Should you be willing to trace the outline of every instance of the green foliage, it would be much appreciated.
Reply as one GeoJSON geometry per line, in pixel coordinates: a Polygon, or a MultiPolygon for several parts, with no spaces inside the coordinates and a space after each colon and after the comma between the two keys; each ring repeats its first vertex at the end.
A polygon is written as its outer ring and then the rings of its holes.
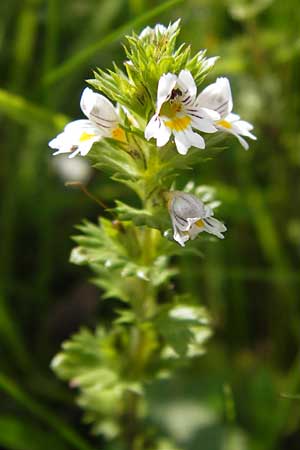
{"type": "Polygon", "coordinates": [[[94,334],[84,329],[63,345],[63,352],[57,355],[52,362],[52,367],[61,378],[69,381],[71,387],[80,389],[80,394],[78,400],[79,405],[86,410],[85,419],[88,423],[92,422],[94,431],[98,433],[102,433],[109,437],[113,437],[120,432],[118,421],[121,420],[123,398],[127,392],[140,393],[139,383],[124,379],[126,372],[118,353],[125,351],[128,337],[118,329],[109,334],[99,327],[94,334]]]}
{"type": "Polygon", "coordinates": [[[204,351],[204,344],[211,335],[210,321],[207,312],[204,307],[195,306],[185,303],[181,303],[178,298],[178,302],[173,306],[169,306],[162,311],[155,320],[158,328],[161,332],[169,347],[166,348],[166,355],[171,358],[180,356],[193,357],[201,355],[204,351]]]}
{"type": "Polygon", "coordinates": [[[146,226],[160,230],[162,232],[166,231],[170,226],[170,220],[165,207],[165,201],[163,201],[163,205],[152,205],[151,210],[147,209],[137,209],[125,204],[117,199],[116,203],[116,207],[111,211],[115,212],[122,221],[132,221],[135,225],[140,226],[146,225],[146,226]]]}
{"type": "MultiPolygon", "coordinates": [[[[204,352],[204,343],[211,334],[207,312],[202,308],[183,303],[183,299],[174,306],[160,307],[153,320],[146,320],[139,324],[139,315],[134,315],[128,310],[119,310],[119,317],[111,331],[105,331],[103,327],[98,327],[94,334],[85,328],[62,345],[62,351],[52,360],[52,368],[60,378],[68,381],[70,386],[79,390],[78,403],[85,411],[84,417],[86,422],[92,424],[94,432],[103,434],[109,439],[114,438],[122,432],[122,423],[128,407],[128,395],[141,399],[143,392],[143,382],[152,380],[158,377],[170,375],[175,368],[183,363],[185,358],[196,357],[204,352]]],[[[144,416],[142,407],[137,413],[140,419],[144,416]]]]}
{"type": "MultiPolygon", "coordinates": [[[[142,295],[143,285],[147,284],[151,290],[156,288],[165,283],[175,274],[176,270],[168,267],[169,258],[164,253],[163,240],[158,232],[145,228],[136,228],[129,222],[110,221],[100,217],[98,226],[88,222],[78,227],[84,234],[73,237],[79,246],[74,248],[71,255],[71,262],[80,265],[89,265],[97,276],[92,281],[104,290],[104,298],[116,297],[126,302],[142,295]],[[151,256],[146,245],[151,238],[153,247],[151,256]]],[[[140,297],[137,301],[142,302],[140,297]]]]}

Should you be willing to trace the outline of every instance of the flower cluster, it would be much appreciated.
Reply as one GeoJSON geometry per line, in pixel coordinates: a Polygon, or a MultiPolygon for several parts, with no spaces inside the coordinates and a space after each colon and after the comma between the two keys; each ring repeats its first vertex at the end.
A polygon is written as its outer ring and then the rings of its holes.
{"type": "MultiPolygon", "coordinates": [[[[124,63],[128,73],[127,77],[118,70],[114,76],[101,72],[100,78],[93,84],[109,96],[109,89],[113,90],[115,82],[115,94],[111,100],[118,99],[115,106],[104,96],[94,92],[89,88],[84,89],[80,103],[81,108],[87,119],[76,120],[68,124],[62,133],[49,142],[49,146],[57,151],[53,154],[68,153],[70,158],[79,155],[84,156],[88,154],[94,144],[108,137],[121,146],[127,143],[127,149],[130,153],[128,138],[128,124],[143,134],[146,141],[155,139],[157,148],[165,147],[170,141],[174,143],[179,154],[186,155],[191,147],[202,149],[206,148],[205,135],[220,132],[232,134],[236,137],[244,148],[248,149],[249,145],[245,138],[257,139],[251,132],[253,126],[232,112],[233,102],[230,84],[228,78],[220,77],[199,92],[196,80],[203,79],[202,75],[207,73],[215,63],[218,57],[205,58],[205,52],[201,51],[178,71],[167,70],[157,77],[153,87],[155,101],[148,98],[148,103],[152,105],[148,109],[149,113],[141,119],[141,114],[128,106],[128,97],[136,97],[139,102],[144,104],[156,74],[155,69],[151,77],[149,55],[158,60],[163,50],[167,52],[166,42],[170,43],[170,53],[175,62],[180,60],[180,55],[173,51],[173,44],[179,31],[179,20],[167,27],[157,24],[154,28],[146,27],[136,38],[134,44],[140,50],[136,59],[134,52],[128,54],[129,59],[124,63]],[[123,85],[127,86],[127,98],[123,102],[120,93],[123,85]],[[148,79],[148,85],[142,95],[140,86],[148,79]],[[144,64],[142,68],[137,67],[143,59],[142,52],[144,52],[144,64]],[[145,78],[138,80],[139,75],[145,78]]],[[[213,212],[194,196],[178,191],[174,191],[169,194],[168,207],[174,231],[174,240],[183,246],[188,239],[194,239],[200,232],[205,231],[222,239],[225,226],[212,217],[213,212]]]]}

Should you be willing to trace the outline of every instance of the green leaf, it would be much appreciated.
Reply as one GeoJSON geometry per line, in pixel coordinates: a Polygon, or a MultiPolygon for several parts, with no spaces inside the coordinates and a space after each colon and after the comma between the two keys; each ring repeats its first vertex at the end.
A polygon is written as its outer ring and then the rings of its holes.
{"type": "Polygon", "coordinates": [[[99,143],[94,144],[88,155],[88,157],[91,161],[96,169],[101,169],[121,179],[136,181],[140,177],[139,160],[129,152],[128,146],[112,139],[104,139],[99,143]]]}
{"type": "Polygon", "coordinates": [[[124,397],[130,392],[140,396],[142,391],[140,386],[137,382],[126,379],[126,368],[128,364],[128,339],[126,329],[117,326],[110,332],[105,332],[103,328],[98,327],[94,333],[84,328],[63,345],[63,349],[53,360],[51,366],[58,376],[69,381],[71,387],[79,389],[78,404],[85,410],[84,419],[86,423],[93,423],[93,432],[103,434],[108,438],[114,438],[119,432],[119,417],[122,413],[124,397]]]}
{"type": "MultiPolygon", "coordinates": [[[[170,347],[174,353],[174,356],[188,357],[192,357],[200,355],[204,352],[204,344],[211,334],[210,323],[209,317],[205,308],[184,303],[179,303],[171,307],[167,307],[162,310],[155,320],[156,325],[160,333],[165,340],[167,347],[170,347]]],[[[172,352],[167,348],[166,354],[172,356],[172,352]]]]}
{"type": "Polygon", "coordinates": [[[77,228],[83,233],[72,238],[80,245],[71,251],[70,261],[78,265],[89,265],[96,276],[93,278],[93,282],[104,290],[104,298],[118,298],[126,302],[134,302],[138,297],[143,295],[145,282],[152,286],[157,287],[165,283],[178,272],[174,269],[168,267],[169,254],[165,255],[165,241],[158,231],[143,227],[137,228],[133,226],[131,222],[111,222],[101,217],[97,226],[86,221],[77,228]],[[155,246],[155,252],[149,259],[149,254],[145,250],[148,240],[149,232],[155,246]]]}
{"type": "Polygon", "coordinates": [[[116,207],[112,209],[119,217],[122,220],[126,221],[131,220],[136,226],[143,226],[145,225],[149,227],[158,229],[163,232],[170,227],[170,220],[168,212],[166,207],[162,207],[160,206],[152,208],[153,213],[145,209],[140,209],[134,208],[120,201],[116,200],[116,207]]]}

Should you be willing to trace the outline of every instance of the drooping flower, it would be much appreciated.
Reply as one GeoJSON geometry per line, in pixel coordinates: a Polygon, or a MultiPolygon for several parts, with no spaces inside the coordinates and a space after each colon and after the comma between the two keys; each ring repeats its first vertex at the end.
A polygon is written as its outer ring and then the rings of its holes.
{"type": "Polygon", "coordinates": [[[120,119],[116,109],[110,101],[104,96],[94,92],[89,88],[85,88],[82,94],[80,104],[81,109],[87,118],[74,121],[67,124],[62,133],[48,143],[50,147],[58,150],[53,154],[70,153],[70,159],[80,153],[83,157],[89,152],[93,144],[103,138],[108,137],[121,141],[126,141],[125,133],[119,126],[120,119]]]}
{"type": "Polygon", "coordinates": [[[141,39],[147,38],[154,39],[158,39],[160,36],[165,35],[169,37],[173,35],[178,29],[180,23],[180,19],[179,19],[173,23],[170,23],[167,27],[161,24],[157,24],[152,29],[149,25],[143,29],[139,35],[140,40],[141,39]]]}
{"type": "Polygon", "coordinates": [[[220,117],[214,124],[218,130],[232,134],[237,138],[243,147],[247,150],[250,146],[242,136],[255,140],[257,138],[250,132],[253,128],[252,124],[243,120],[241,120],[239,115],[232,113],[233,105],[231,90],[229,80],[224,77],[220,77],[216,81],[205,88],[198,97],[197,102],[198,106],[213,109],[219,113],[220,117]]]}
{"type": "Polygon", "coordinates": [[[190,147],[194,146],[202,149],[205,148],[205,141],[201,135],[193,131],[193,128],[206,133],[215,133],[217,129],[212,122],[220,119],[219,113],[207,107],[198,106],[197,99],[197,88],[191,73],[187,70],[183,70],[177,75],[170,73],[164,74],[160,79],[158,85],[156,111],[150,120],[145,130],[145,137],[148,141],[152,137],[156,138],[158,147],[162,147],[167,143],[173,134],[176,146],[179,153],[185,155],[190,147]]]}
{"type": "Polygon", "coordinates": [[[222,233],[226,231],[226,226],[221,222],[213,217],[213,212],[211,208],[206,205],[194,195],[179,191],[172,191],[167,194],[168,206],[173,228],[173,237],[182,247],[190,239],[195,239],[198,234],[204,231],[214,235],[221,239],[225,238],[222,233]]]}

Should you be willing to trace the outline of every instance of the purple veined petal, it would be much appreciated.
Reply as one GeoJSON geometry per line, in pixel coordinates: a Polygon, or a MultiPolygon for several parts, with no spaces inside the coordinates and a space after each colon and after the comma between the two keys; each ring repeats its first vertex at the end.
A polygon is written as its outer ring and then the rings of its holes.
{"type": "Polygon", "coordinates": [[[73,121],[67,124],[64,129],[64,132],[70,135],[72,134],[75,136],[79,136],[84,132],[86,132],[90,134],[99,134],[102,132],[101,131],[94,123],[89,120],[85,119],[78,119],[80,120],[73,121]]]}
{"type": "Polygon", "coordinates": [[[189,222],[190,218],[201,217],[199,218],[205,217],[210,209],[198,198],[194,195],[179,191],[173,191],[173,198],[171,204],[171,209],[170,213],[177,217],[181,217],[184,222],[185,223],[180,225],[185,227],[181,229],[187,230],[189,227],[189,222]]]}
{"type": "Polygon", "coordinates": [[[210,218],[206,218],[203,220],[205,224],[205,231],[216,236],[217,237],[221,239],[224,239],[222,232],[225,232],[227,229],[225,225],[223,223],[216,219],[212,217],[208,217],[210,218]]]}
{"type": "Polygon", "coordinates": [[[89,88],[85,88],[82,94],[80,102],[80,106],[83,112],[88,118],[89,120],[93,122],[98,126],[102,128],[115,128],[119,120],[119,117],[113,105],[107,98],[100,94],[94,92],[89,88]]]}
{"type": "Polygon", "coordinates": [[[222,118],[226,117],[232,110],[233,106],[231,90],[229,80],[224,77],[219,78],[213,83],[208,86],[201,92],[197,98],[196,103],[199,107],[204,107],[215,111],[219,113],[222,118]]]}
{"type": "Polygon", "coordinates": [[[215,126],[212,121],[206,119],[202,119],[197,117],[193,117],[192,120],[192,127],[195,128],[200,131],[207,133],[213,133],[217,132],[217,128],[215,126]]]}
{"type": "Polygon", "coordinates": [[[181,70],[178,77],[177,83],[178,87],[182,92],[184,96],[188,95],[192,101],[194,101],[196,97],[197,92],[197,88],[194,80],[189,70],[181,70]]]}

